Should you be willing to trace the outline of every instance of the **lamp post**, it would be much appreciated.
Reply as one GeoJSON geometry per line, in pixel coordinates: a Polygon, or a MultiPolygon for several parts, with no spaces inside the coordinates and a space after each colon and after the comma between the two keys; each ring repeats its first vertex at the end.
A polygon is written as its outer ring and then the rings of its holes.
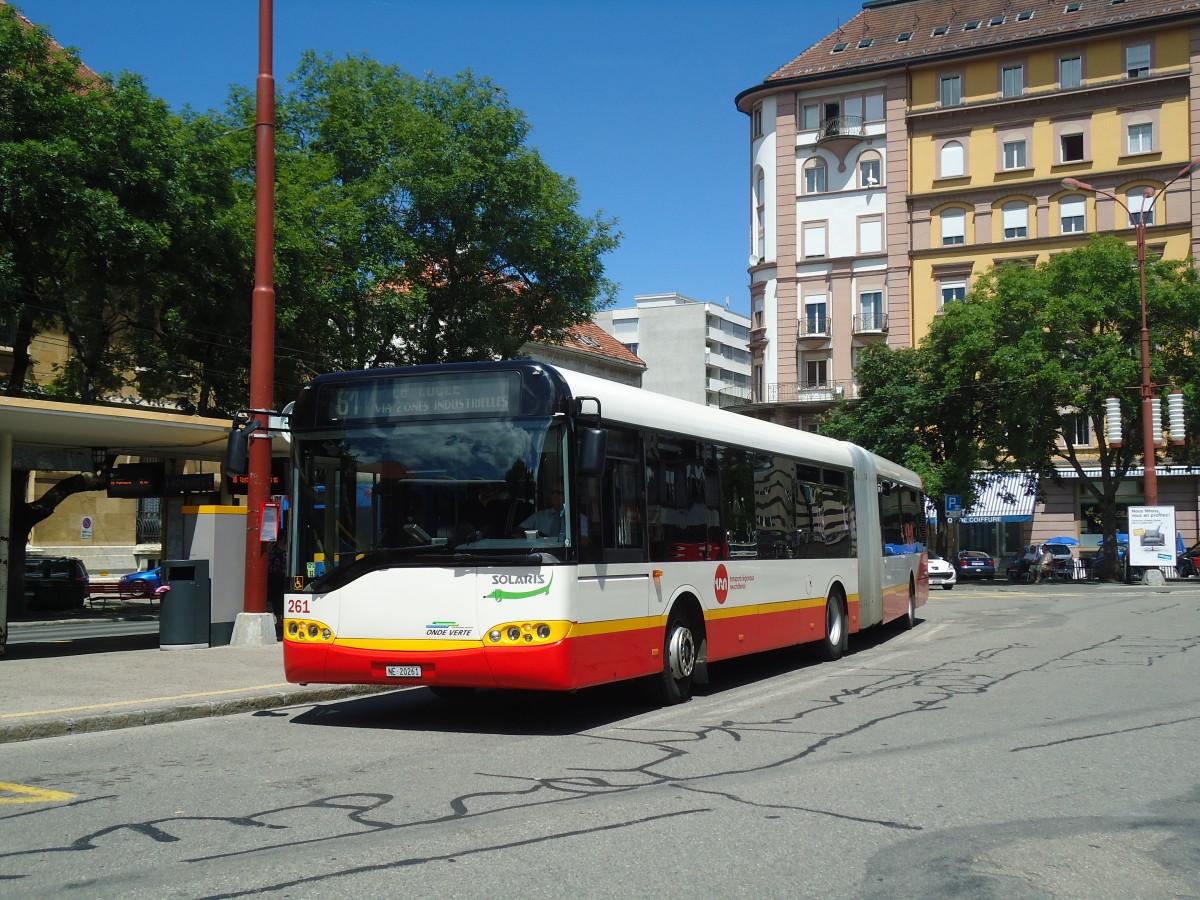
{"type": "Polygon", "coordinates": [[[1141,313],[1140,349],[1141,357],[1141,404],[1143,439],[1145,502],[1146,506],[1158,506],[1158,497],[1153,420],[1153,405],[1155,401],[1151,379],[1150,346],[1147,317],[1145,261],[1146,243],[1145,235],[1146,219],[1159,199],[1173,183],[1192,174],[1200,164],[1200,157],[1196,157],[1158,190],[1148,187],[1143,190],[1141,210],[1135,217],[1126,204],[1114,194],[1074,178],[1063,178],[1061,184],[1065,187],[1106,196],[1125,210],[1129,219],[1135,225],[1141,313]]]}

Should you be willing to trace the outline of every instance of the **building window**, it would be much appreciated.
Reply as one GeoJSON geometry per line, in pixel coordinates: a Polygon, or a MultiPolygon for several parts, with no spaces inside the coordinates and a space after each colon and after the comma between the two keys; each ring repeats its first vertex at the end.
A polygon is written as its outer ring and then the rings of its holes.
{"type": "Polygon", "coordinates": [[[873,154],[864,154],[859,161],[859,175],[860,187],[867,188],[878,186],[881,182],[881,161],[879,157],[873,154]]]}
{"type": "Polygon", "coordinates": [[[757,232],[756,241],[756,255],[759,260],[765,259],[765,176],[760,168],[756,174],[756,228],[757,232]]]}
{"type": "Polygon", "coordinates": [[[824,335],[829,333],[827,311],[827,305],[825,295],[805,298],[805,305],[804,309],[805,315],[804,323],[806,335],[824,335]]]}
{"type": "Polygon", "coordinates": [[[1092,445],[1092,436],[1090,419],[1088,415],[1077,413],[1071,415],[1070,432],[1073,437],[1072,445],[1076,447],[1087,447],[1092,445]]]}
{"type": "Polygon", "coordinates": [[[1085,199],[1080,196],[1071,196],[1063,198],[1060,202],[1060,225],[1062,234],[1075,234],[1084,232],[1086,225],[1086,208],[1085,199]]]}
{"type": "Polygon", "coordinates": [[[883,249],[883,222],[881,216],[858,218],[858,249],[860,254],[880,253],[883,249]]]}
{"type": "Polygon", "coordinates": [[[1002,211],[1003,228],[1005,240],[1028,238],[1028,205],[1022,201],[1004,204],[1002,211]]]}
{"type": "Polygon", "coordinates": [[[940,105],[944,107],[960,105],[962,101],[961,88],[961,75],[952,75],[942,76],[940,80],[940,105]]]}
{"type": "Polygon", "coordinates": [[[754,105],[752,113],[752,137],[757,138],[763,136],[763,114],[762,103],[754,105]]]}
{"type": "Polygon", "coordinates": [[[882,121],[885,115],[884,100],[883,93],[868,93],[865,97],[865,114],[864,119],[869,122],[876,121],[882,121]]]}
{"type": "Polygon", "coordinates": [[[629,352],[636,356],[638,352],[639,344],[635,342],[623,344],[623,345],[629,352]]]}
{"type": "Polygon", "coordinates": [[[1151,47],[1148,41],[1127,45],[1125,50],[1126,74],[1130,79],[1149,76],[1151,60],[1151,47]]]}
{"type": "Polygon", "coordinates": [[[802,229],[803,256],[807,259],[822,258],[826,256],[826,224],[822,223],[806,223],[802,229]]]}
{"type": "Polygon", "coordinates": [[[860,294],[861,329],[867,331],[878,331],[883,329],[884,322],[883,315],[883,291],[867,291],[860,294]]]}
{"type": "Polygon", "coordinates": [[[966,215],[964,209],[947,209],[941,213],[941,237],[943,246],[961,245],[965,243],[965,223],[966,215]]]}
{"type": "Polygon", "coordinates": [[[809,389],[816,388],[825,388],[828,384],[828,359],[819,359],[815,360],[806,360],[804,369],[805,377],[804,387],[809,389]]]}
{"type": "Polygon", "coordinates": [[[1136,226],[1140,221],[1146,226],[1151,226],[1155,224],[1155,209],[1153,205],[1154,197],[1145,197],[1145,188],[1140,187],[1128,191],[1126,195],[1126,204],[1129,212],[1130,226],[1136,226]]]}
{"type": "Polygon", "coordinates": [[[1076,88],[1082,86],[1082,57],[1078,55],[1067,57],[1059,58],[1059,85],[1061,89],[1076,88]]]}
{"type": "Polygon", "coordinates": [[[1026,168],[1026,142],[1023,140],[1007,141],[1003,143],[1004,169],[1009,170],[1022,169],[1026,168]]]}
{"type": "Polygon", "coordinates": [[[941,283],[940,292],[940,299],[942,305],[953,302],[965,300],[966,286],[965,281],[946,281],[941,283]]]}
{"type": "Polygon", "coordinates": [[[1128,154],[1152,152],[1153,148],[1153,125],[1149,123],[1128,125],[1128,154]]]}
{"type": "Polygon", "coordinates": [[[1024,92],[1024,65],[1017,64],[1003,67],[1002,72],[1002,96],[1006,98],[1013,98],[1022,96],[1024,92]]]}
{"type": "Polygon", "coordinates": [[[1080,133],[1065,133],[1060,136],[1060,161],[1064,163],[1083,161],[1085,157],[1084,142],[1084,135],[1080,133]]]}
{"type": "Polygon", "coordinates": [[[820,121],[820,108],[818,104],[814,103],[807,103],[802,105],[801,110],[801,126],[802,130],[818,130],[820,121]]]}
{"type": "Polygon", "coordinates": [[[947,141],[941,148],[939,152],[940,172],[940,177],[961,177],[964,173],[964,147],[959,141],[947,141]]]}
{"type": "Polygon", "coordinates": [[[822,193],[826,191],[826,176],[827,170],[824,161],[820,159],[810,159],[804,165],[804,194],[811,194],[822,193]]]}
{"type": "Polygon", "coordinates": [[[764,298],[761,296],[754,296],[752,307],[753,317],[753,328],[762,328],[764,325],[764,298]]]}

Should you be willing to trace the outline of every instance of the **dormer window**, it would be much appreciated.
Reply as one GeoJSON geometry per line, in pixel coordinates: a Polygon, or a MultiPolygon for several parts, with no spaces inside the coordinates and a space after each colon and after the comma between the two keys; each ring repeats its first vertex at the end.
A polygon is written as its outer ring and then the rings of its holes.
{"type": "Polygon", "coordinates": [[[1002,15],[998,15],[991,18],[988,23],[990,27],[998,26],[1004,24],[1006,20],[1006,17],[1002,15]]]}
{"type": "Polygon", "coordinates": [[[1082,6],[1082,2],[1071,2],[1066,5],[1064,12],[1067,13],[1071,13],[1078,12],[1082,6]]]}
{"type": "Polygon", "coordinates": [[[1028,21],[1033,17],[1034,13],[1031,11],[1025,11],[1018,14],[1016,18],[1017,22],[1024,22],[1028,21]]]}
{"type": "Polygon", "coordinates": [[[848,44],[844,42],[839,42],[834,45],[831,51],[833,53],[841,53],[847,48],[848,44]]]}
{"type": "Polygon", "coordinates": [[[981,20],[973,20],[964,24],[963,28],[963,32],[977,30],[981,24],[981,20]]]}
{"type": "Polygon", "coordinates": [[[947,35],[949,29],[948,26],[937,26],[932,29],[931,36],[935,37],[947,35]]]}
{"type": "Polygon", "coordinates": [[[896,40],[898,43],[910,41],[914,33],[910,31],[911,32],[906,32],[899,35],[896,40]]]}
{"type": "Polygon", "coordinates": [[[858,48],[861,49],[869,48],[873,43],[873,38],[864,38],[859,41],[857,45],[858,48]]]}

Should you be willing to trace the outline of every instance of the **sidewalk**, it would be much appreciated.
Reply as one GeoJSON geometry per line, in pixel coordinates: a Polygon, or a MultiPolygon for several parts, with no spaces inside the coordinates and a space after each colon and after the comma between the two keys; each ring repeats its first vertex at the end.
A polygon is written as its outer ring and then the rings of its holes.
{"type": "MultiPolygon", "coordinates": [[[[122,639],[88,639],[87,651],[75,650],[57,643],[9,644],[8,655],[0,658],[0,744],[305,704],[316,704],[396,688],[365,685],[298,685],[285,682],[282,644],[264,647],[217,647],[189,650],[160,650],[154,634],[122,639]],[[121,647],[132,643],[145,649],[104,649],[104,643],[121,647]]],[[[13,622],[13,632],[43,622],[13,622]]]]}

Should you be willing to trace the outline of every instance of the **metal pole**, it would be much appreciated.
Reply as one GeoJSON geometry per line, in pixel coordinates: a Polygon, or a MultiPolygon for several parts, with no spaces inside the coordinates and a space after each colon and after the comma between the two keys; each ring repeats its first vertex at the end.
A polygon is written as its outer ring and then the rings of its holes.
{"type": "MultiPolygon", "coordinates": [[[[273,285],[274,219],[275,90],[272,69],[272,0],[259,0],[259,72],[256,83],[256,199],[255,284],[252,297],[250,408],[262,410],[274,408],[273,377],[275,294],[273,285]]],[[[269,546],[260,539],[262,509],[270,494],[271,466],[271,441],[265,428],[252,433],[249,445],[244,600],[244,612],[265,613],[267,609],[267,566],[269,546]]]]}
{"type": "Polygon", "coordinates": [[[1145,257],[1145,219],[1147,211],[1144,203],[1136,225],[1137,249],[1140,289],[1141,317],[1140,347],[1141,353],[1141,389],[1144,467],[1144,501],[1147,506],[1158,506],[1155,438],[1153,427],[1153,405],[1155,401],[1151,379],[1150,346],[1147,317],[1145,257]]]}

